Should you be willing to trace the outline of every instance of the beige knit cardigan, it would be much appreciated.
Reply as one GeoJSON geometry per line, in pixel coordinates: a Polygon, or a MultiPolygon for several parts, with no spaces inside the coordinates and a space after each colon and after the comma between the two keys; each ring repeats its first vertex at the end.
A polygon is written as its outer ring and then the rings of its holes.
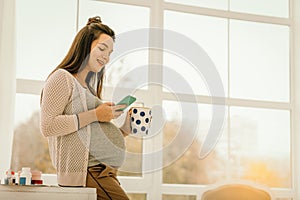
{"type": "Polygon", "coordinates": [[[41,131],[44,136],[48,138],[50,155],[53,164],[57,171],[57,180],[59,185],[70,186],[86,186],[86,179],[88,163],[90,138],[91,136],[90,125],[87,126],[78,130],[78,123],[76,114],[87,110],[85,91],[70,73],[62,69],[56,71],[48,78],[44,87],[41,102],[41,131]]]}

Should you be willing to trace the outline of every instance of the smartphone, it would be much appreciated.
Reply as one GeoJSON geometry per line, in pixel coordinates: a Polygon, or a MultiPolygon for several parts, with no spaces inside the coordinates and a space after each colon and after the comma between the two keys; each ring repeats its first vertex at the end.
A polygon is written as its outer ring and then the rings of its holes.
{"type": "Polygon", "coordinates": [[[117,105],[121,105],[125,104],[127,106],[124,108],[118,110],[121,110],[123,111],[124,110],[130,105],[134,102],[136,101],[136,97],[134,97],[130,95],[129,95],[125,97],[121,100],[121,101],[117,103],[117,105]]]}

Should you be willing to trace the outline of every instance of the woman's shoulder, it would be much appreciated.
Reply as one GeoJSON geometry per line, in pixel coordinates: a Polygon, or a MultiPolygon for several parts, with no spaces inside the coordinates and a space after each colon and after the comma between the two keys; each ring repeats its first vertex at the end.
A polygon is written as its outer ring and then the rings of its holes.
{"type": "Polygon", "coordinates": [[[73,75],[71,73],[64,69],[59,69],[55,71],[48,77],[47,83],[50,84],[56,84],[54,85],[60,84],[64,85],[66,84],[70,87],[72,87],[73,83],[73,79],[74,79],[73,75]]]}
{"type": "Polygon", "coordinates": [[[60,81],[69,82],[73,80],[74,78],[72,74],[66,70],[64,69],[59,69],[55,70],[48,78],[48,81],[60,81]]]}
{"type": "Polygon", "coordinates": [[[73,76],[71,73],[64,69],[58,69],[52,73],[51,76],[61,77],[68,78],[72,78],[73,76]]]}

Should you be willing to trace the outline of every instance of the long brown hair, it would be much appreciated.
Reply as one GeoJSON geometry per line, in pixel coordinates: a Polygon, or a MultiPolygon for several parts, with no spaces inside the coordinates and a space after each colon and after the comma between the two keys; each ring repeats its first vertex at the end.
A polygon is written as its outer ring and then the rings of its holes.
{"type": "MultiPolygon", "coordinates": [[[[64,69],[71,73],[71,74],[75,74],[83,70],[84,67],[86,66],[89,59],[92,42],[97,39],[98,39],[101,34],[106,34],[110,36],[115,41],[115,33],[111,28],[104,24],[102,24],[101,18],[98,16],[88,19],[87,25],[80,30],[77,34],[67,54],[60,64],[56,67],[50,75],[54,72],[59,69],[64,69]]],[[[98,73],[90,72],[88,74],[85,81],[90,91],[96,96],[100,98],[102,93],[104,72],[104,66],[98,73]],[[97,82],[95,91],[94,85],[90,85],[95,81],[97,82]]]]}

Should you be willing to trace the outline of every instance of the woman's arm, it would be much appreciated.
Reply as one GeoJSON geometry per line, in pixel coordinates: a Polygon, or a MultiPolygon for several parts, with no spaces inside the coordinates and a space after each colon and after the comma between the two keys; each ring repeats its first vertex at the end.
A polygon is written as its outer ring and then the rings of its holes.
{"type": "Polygon", "coordinates": [[[73,93],[74,84],[72,79],[72,75],[68,72],[61,69],[54,72],[47,80],[45,86],[43,90],[43,94],[41,100],[41,130],[42,134],[46,137],[51,136],[57,136],[69,134],[78,130],[78,123],[77,118],[75,114],[65,115],[63,113],[66,106],[72,97],[73,93]]]}
{"type": "Polygon", "coordinates": [[[118,109],[125,107],[125,105],[113,105],[115,104],[111,102],[107,102],[100,105],[96,108],[92,110],[85,112],[80,113],[78,114],[79,122],[79,127],[81,128],[95,121],[104,122],[108,122],[120,116],[123,112],[118,109]]]}
{"type": "Polygon", "coordinates": [[[131,132],[131,122],[130,117],[131,111],[130,109],[127,113],[126,118],[123,125],[120,127],[120,129],[124,137],[128,136],[131,132]]]}

